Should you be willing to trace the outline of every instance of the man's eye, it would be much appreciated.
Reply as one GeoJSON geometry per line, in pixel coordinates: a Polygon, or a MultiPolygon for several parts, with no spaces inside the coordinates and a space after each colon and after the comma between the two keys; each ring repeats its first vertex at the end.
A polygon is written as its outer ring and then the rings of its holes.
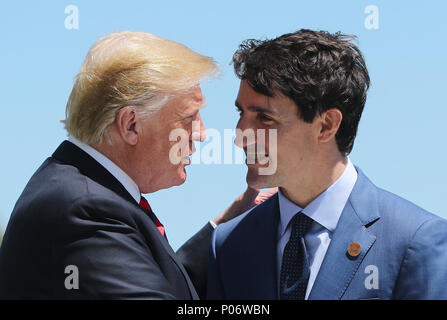
{"type": "Polygon", "coordinates": [[[258,114],[259,119],[266,122],[273,121],[273,119],[265,114],[261,113],[258,114]]]}
{"type": "Polygon", "coordinates": [[[194,113],[194,114],[189,116],[184,119],[188,121],[193,121],[195,118],[197,114],[198,113],[194,113]]]}

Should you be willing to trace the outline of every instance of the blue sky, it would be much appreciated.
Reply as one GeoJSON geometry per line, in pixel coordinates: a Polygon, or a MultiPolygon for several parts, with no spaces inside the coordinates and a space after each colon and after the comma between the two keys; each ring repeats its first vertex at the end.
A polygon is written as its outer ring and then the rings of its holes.
{"type": "MultiPolygon", "coordinates": [[[[238,117],[234,104],[239,84],[229,63],[240,42],[248,38],[271,38],[303,28],[307,28],[354,34],[359,38],[358,44],[365,56],[372,83],[351,159],[377,185],[399,195],[436,214],[447,218],[446,189],[447,169],[446,133],[447,105],[445,98],[446,53],[447,45],[445,40],[447,3],[443,1],[422,2],[365,0],[259,1],[84,1],[76,0],[41,1],[1,0],[0,5],[0,27],[2,31],[2,49],[0,53],[0,114],[2,120],[0,130],[2,153],[0,159],[0,229],[5,230],[13,206],[32,174],[67,136],[59,120],[64,119],[65,105],[76,74],[89,47],[99,38],[111,32],[122,30],[146,31],[182,43],[204,55],[211,56],[220,64],[222,75],[220,79],[205,83],[202,87],[208,104],[201,114],[206,127],[220,130],[235,128],[238,117]],[[68,30],[65,26],[67,5],[75,5],[79,11],[79,29],[68,30]],[[379,29],[365,28],[365,9],[369,4],[378,7],[379,29]]],[[[246,188],[244,164],[199,165],[188,166],[188,178],[185,184],[147,196],[152,207],[166,227],[172,247],[177,248],[208,220],[215,216],[246,188]]]]}

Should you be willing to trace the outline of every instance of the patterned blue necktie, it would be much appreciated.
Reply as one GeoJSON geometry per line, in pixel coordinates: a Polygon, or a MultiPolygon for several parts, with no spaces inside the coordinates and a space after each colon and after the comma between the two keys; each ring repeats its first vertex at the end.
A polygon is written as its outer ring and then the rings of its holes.
{"type": "Polygon", "coordinates": [[[304,236],[311,226],[313,220],[305,215],[304,213],[300,212],[293,217],[290,223],[292,227],[290,238],[284,250],[280,278],[280,300],[304,300],[310,273],[309,263],[306,249],[304,241],[304,236]]]}

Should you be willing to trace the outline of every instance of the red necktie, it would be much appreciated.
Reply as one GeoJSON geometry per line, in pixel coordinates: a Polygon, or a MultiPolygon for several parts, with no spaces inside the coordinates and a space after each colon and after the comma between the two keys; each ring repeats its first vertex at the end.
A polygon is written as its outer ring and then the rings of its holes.
{"type": "MultiPolygon", "coordinates": [[[[152,210],[147,200],[142,196],[139,204],[141,208],[151,211],[153,211],[152,210]]],[[[154,216],[156,221],[155,222],[157,228],[163,237],[164,235],[165,237],[165,231],[164,227],[160,222],[155,216],[155,213],[154,216]]]]}

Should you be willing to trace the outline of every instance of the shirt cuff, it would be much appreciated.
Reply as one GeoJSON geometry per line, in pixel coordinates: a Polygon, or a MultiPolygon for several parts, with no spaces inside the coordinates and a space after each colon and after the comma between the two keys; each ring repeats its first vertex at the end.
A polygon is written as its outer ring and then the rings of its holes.
{"type": "Polygon", "coordinates": [[[214,229],[218,226],[214,223],[214,222],[210,220],[209,222],[212,226],[214,229]]]}

